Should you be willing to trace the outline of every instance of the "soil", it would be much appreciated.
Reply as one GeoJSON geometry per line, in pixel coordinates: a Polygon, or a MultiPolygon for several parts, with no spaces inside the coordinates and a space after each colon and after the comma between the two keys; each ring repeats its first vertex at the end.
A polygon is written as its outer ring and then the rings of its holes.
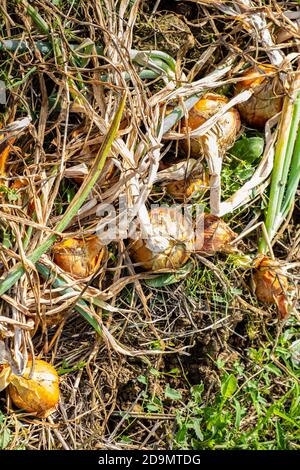
{"type": "Polygon", "coordinates": [[[194,47],[195,43],[194,37],[186,23],[179,17],[172,13],[167,13],[163,14],[159,14],[149,18],[145,18],[144,16],[140,16],[138,21],[135,26],[134,35],[134,47],[140,50],[158,50],[166,52],[175,58],[178,55],[182,56],[188,52],[188,50],[194,47]]]}

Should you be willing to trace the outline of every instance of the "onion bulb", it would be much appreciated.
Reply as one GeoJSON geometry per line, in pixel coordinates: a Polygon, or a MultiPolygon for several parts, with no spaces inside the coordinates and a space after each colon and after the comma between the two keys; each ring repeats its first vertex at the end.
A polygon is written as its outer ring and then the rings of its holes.
{"type": "Polygon", "coordinates": [[[6,364],[0,364],[0,392],[6,388],[9,384],[11,380],[11,368],[6,364]]]}
{"type": "Polygon", "coordinates": [[[209,214],[204,213],[197,222],[196,236],[195,241],[195,251],[203,253],[207,255],[212,255],[218,252],[223,252],[230,253],[236,250],[228,244],[237,236],[225,222],[219,217],[209,214]]]}
{"type": "Polygon", "coordinates": [[[166,190],[169,195],[173,196],[174,199],[181,202],[189,199],[197,197],[205,193],[209,187],[209,178],[207,174],[203,168],[200,175],[199,171],[190,175],[185,179],[180,180],[171,182],[166,185],[166,190]]]}
{"type": "Polygon", "coordinates": [[[61,269],[79,278],[83,278],[92,275],[98,268],[103,258],[105,251],[104,247],[97,236],[88,236],[90,237],[78,238],[69,238],[60,243],[56,244],[53,249],[54,261],[61,269]]]}
{"type": "MultiPolygon", "coordinates": [[[[184,124],[192,131],[196,129],[219,111],[221,110],[224,105],[228,103],[228,99],[226,97],[212,93],[207,93],[199,100],[189,112],[187,123],[183,120],[184,124]]],[[[215,126],[213,126],[212,131],[216,134],[220,151],[225,153],[227,150],[235,141],[241,125],[239,113],[235,108],[231,108],[220,118],[215,126]]],[[[190,136],[190,153],[192,157],[198,157],[203,155],[203,145],[205,142],[205,136],[190,136]]],[[[183,142],[183,149],[188,153],[188,139],[183,142]]]]}
{"type": "Polygon", "coordinates": [[[31,379],[29,377],[31,370],[32,362],[30,359],[28,362],[23,375],[19,376],[12,374],[10,383],[8,386],[9,395],[15,406],[28,412],[34,414],[38,417],[47,417],[55,410],[59,400],[59,378],[57,373],[53,366],[43,360],[35,359],[33,371],[31,379]]]}
{"type": "Polygon", "coordinates": [[[289,286],[287,277],[283,272],[278,261],[272,260],[266,256],[263,256],[258,259],[256,263],[256,269],[253,276],[253,280],[256,297],[260,302],[271,305],[276,303],[281,319],[287,318],[289,314],[288,307],[288,303],[286,295],[289,286]]]}
{"type": "Polygon", "coordinates": [[[151,270],[155,271],[171,269],[178,269],[183,266],[188,259],[190,255],[192,244],[191,234],[192,228],[188,222],[176,208],[161,207],[150,210],[150,218],[153,238],[150,240],[139,239],[132,242],[130,252],[135,262],[139,263],[147,270],[151,270]]]}
{"type": "Polygon", "coordinates": [[[244,79],[236,84],[236,94],[237,94],[250,89],[254,92],[250,99],[238,105],[238,109],[243,120],[249,125],[255,127],[262,128],[268,120],[281,111],[283,103],[283,88],[276,73],[276,69],[270,65],[263,65],[265,66],[252,67],[244,72],[242,76],[244,79]]]}

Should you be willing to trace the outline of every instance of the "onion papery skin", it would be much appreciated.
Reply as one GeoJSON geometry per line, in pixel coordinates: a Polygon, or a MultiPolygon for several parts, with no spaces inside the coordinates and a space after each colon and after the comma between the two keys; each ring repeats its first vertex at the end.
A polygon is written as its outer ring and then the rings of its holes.
{"type": "Polygon", "coordinates": [[[215,255],[217,252],[230,253],[236,250],[229,244],[236,238],[237,234],[220,218],[211,214],[204,213],[199,217],[198,226],[196,230],[195,251],[207,255],[215,255]]]}
{"type": "Polygon", "coordinates": [[[252,127],[259,128],[263,128],[267,121],[281,111],[283,103],[283,88],[276,73],[276,69],[270,65],[262,65],[258,67],[252,67],[246,71],[242,76],[244,79],[236,84],[235,91],[237,94],[249,89],[253,91],[253,94],[250,99],[242,103],[237,106],[242,119],[245,123],[252,127]]]}
{"type": "Polygon", "coordinates": [[[18,377],[14,374],[8,387],[9,395],[12,401],[16,407],[33,414],[38,417],[45,418],[55,411],[59,400],[59,378],[57,372],[53,366],[45,361],[38,359],[34,360],[34,367],[32,376],[30,379],[29,376],[31,371],[32,361],[29,360],[23,375],[18,377]]]}
{"type": "Polygon", "coordinates": [[[84,278],[93,274],[99,266],[103,258],[105,252],[105,248],[101,243],[98,236],[89,236],[91,237],[79,238],[73,238],[67,239],[60,243],[56,244],[53,248],[53,255],[54,261],[60,268],[78,278],[84,278]]]}
{"type": "Polygon", "coordinates": [[[272,305],[276,304],[281,318],[282,320],[287,318],[289,314],[288,303],[286,294],[289,288],[288,278],[283,272],[279,262],[271,259],[266,256],[263,256],[256,261],[256,268],[253,277],[256,297],[261,302],[268,305],[272,305]]]}
{"type": "Polygon", "coordinates": [[[194,198],[197,198],[203,196],[209,188],[209,176],[204,170],[201,175],[191,175],[186,179],[171,182],[166,185],[166,192],[176,200],[180,202],[194,198]]]}
{"type": "Polygon", "coordinates": [[[146,270],[158,271],[165,270],[175,270],[181,268],[190,257],[192,245],[192,228],[189,224],[178,211],[178,209],[163,207],[153,209],[150,213],[150,219],[153,229],[153,238],[151,241],[155,246],[155,238],[160,245],[160,241],[165,245],[163,249],[159,249],[159,246],[153,251],[145,239],[138,239],[132,242],[130,248],[130,253],[134,261],[142,266],[146,270]]]}
{"type": "MultiPolygon", "coordinates": [[[[220,110],[229,100],[224,96],[212,93],[207,93],[199,100],[189,112],[187,122],[183,121],[184,128],[181,130],[187,133],[186,126],[192,131],[196,129],[203,124],[220,110]]],[[[229,147],[233,145],[236,139],[241,126],[241,122],[239,113],[237,109],[231,107],[218,121],[216,125],[212,127],[211,131],[216,135],[219,151],[225,153],[229,147]]],[[[197,158],[202,157],[205,153],[205,143],[206,139],[205,136],[194,136],[190,137],[190,156],[197,158]]],[[[182,141],[182,147],[185,153],[187,154],[189,150],[189,142],[187,138],[186,140],[182,141]]]]}

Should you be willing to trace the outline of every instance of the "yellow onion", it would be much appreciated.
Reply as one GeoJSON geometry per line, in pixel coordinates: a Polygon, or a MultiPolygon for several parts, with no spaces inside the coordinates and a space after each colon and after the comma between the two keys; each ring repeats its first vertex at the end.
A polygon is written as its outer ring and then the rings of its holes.
{"type": "Polygon", "coordinates": [[[170,195],[175,199],[181,202],[202,195],[206,192],[209,187],[209,177],[203,168],[202,173],[195,174],[192,173],[188,178],[181,180],[169,182],[166,186],[166,192],[170,195]]]}
{"type": "Polygon", "coordinates": [[[201,216],[197,222],[196,236],[195,241],[195,251],[203,253],[207,255],[212,255],[218,252],[223,252],[230,253],[234,251],[234,248],[229,245],[237,236],[221,218],[206,213],[201,216]]]}
{"type": "Polygon", "coordinates": [[[42,360],[36,359],[34,362],[34,367],[32,376],[30,379],[29,376],[31,371],[32,361],[29,360],[23,375],[19,376],[12,374],[10,384],[8,385],[8,389],[10,397],[15,406],[28,412],[34,414],[38,417],[47,417],[55,410],[59,400],[59,377],[54,367],[48,363],[42,360]]]}
{"type": "MultiPolygon", "coordinates": [[[[212,93],[207,93],[199,100],[189,112],[187,123],[183,121],[185,126],[186,124],[191,131],[196,129],[211,117],[217,113],[228,101],[227,97],[212,93]]],[[[219,148],[221,152],[225,152],[235,141],[241,125],[239,113],[235,108],[231,108],[219,119],[217,123],[212,129],[217,136],[219,148]]],[[[203,155],[203,144],[205,141],[205,136],[192,136],[190,139],[190,153],[192,157],[198,157],[203,155]]],[[[187,153],[188,149],[188,140],[183,141],[183,148],[187,153]]],[[[182,131],[186,131],[185,127],[182,131]]]]}
{"type": "Polygon", "coordinates": [[[270,65],[262,65],[258,67],[252,67],[242,74],[243,80],[236,84],[236,94],[250,89],[253,90],[253,94],[250,99],[238,105],[238,109],[243,120],[249,125],[255,127],[262,128],[268,120],[281,111],[283,102],[283,88],[276,73],[276,69],[270,65]]]}
{"type": "Polygon", "coordinates": [[[92,275],[98,268],[103,258],[105,251],[104,247],[97,236],[88,236],[90,237],[78,238],[69,238],[60,243],[56,244],[53,249],[54,262],[65,271],[79,278],[83,278],[92,275]]]}
{"type": "Polygon", "coordinates": [[[263,256],[258,259],[256,263],[256,268],[253,276],[256,298],[263,303],[271,305],[276,303],[281,319],[285,319],[289,314],[288,307],[288,303],[286,295],[289,286],[287,277],[283,272],[278,261],[272,260],[266,256],[263,256]]]}
{"type": "Polygon", "coordinates": [[[152,226],[153,239],[149,240],[138,239],[131,244],[130,252],[135,262],[140,263],[145,269],[154,271],[172,269],[177,269],[183,266],[188,259],[190,255],[192,245],[191,234],[192,229],[187,221],[176,208],[161,207],[150,210],[150,219],[152,226]]]}

